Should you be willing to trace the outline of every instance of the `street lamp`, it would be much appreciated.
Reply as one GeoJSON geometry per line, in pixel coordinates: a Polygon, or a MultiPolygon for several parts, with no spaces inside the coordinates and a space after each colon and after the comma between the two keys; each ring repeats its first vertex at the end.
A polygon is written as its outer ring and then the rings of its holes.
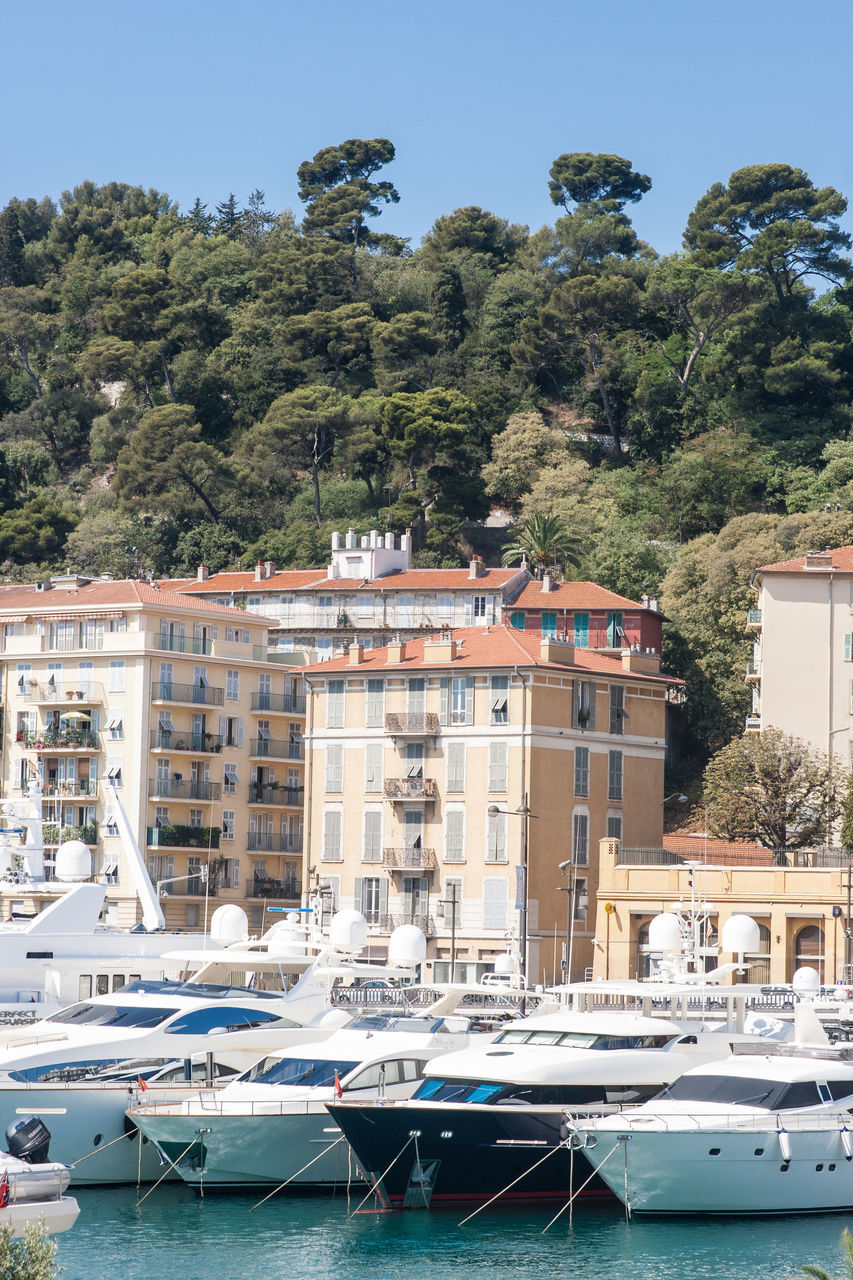
{"type": "MultiPolygon", "coordinates": [[[[487,811],[490,816],[501,814],[522,817],[522,847],[521,904],[520,908],[521,920],[520,957],[519,968],[523,994],[526,989],[527,981],[527,923],[528,886],[527,881],[529,845],[529,820],[538,816],[530,812],[527,793],[525,791],[522,804],[515,810],[509,810],[493,804],[489,806],[487,811]]],[[[522,993],[521,1012],[525,1012],[525,999],[522,993]]]]}
{"type": "Polygon", "coordinates": [[[688,801],[688,797],[682,793],[672,793],[672,794],[663,798],[660,803],[665,804],[672,800],[676,800],[679,803],[684,803],[688,801]]]}
{"type": "Polygon", "coordinates": [[[568,878],[565,886],[558,886],[556,891],[564,891],[567,895],[567,912],[566,919],[567,923],[566,932],[567,936],[566,945],[566,966],[565,980],[568,984],[571,980],[571,971],[574,915],[573,908],[574,883],[573,866],[571,858],[558,864],[558,870],[568,878]]]}

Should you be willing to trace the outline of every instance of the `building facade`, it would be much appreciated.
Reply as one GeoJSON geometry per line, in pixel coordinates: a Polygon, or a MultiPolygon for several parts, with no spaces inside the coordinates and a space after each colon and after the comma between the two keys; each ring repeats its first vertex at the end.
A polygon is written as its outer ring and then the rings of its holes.
{"type": "Polygon", "coordinates": [[[570,973],[578,977],[591,965],[599,841],[607,835],[640,844],[659,844],[661,836],[666,703],[671,682],[659,672],[659,658],[625,651],[618,659],[508,627],[487,627],[452,630],[371,650],[354,643],[345,655],[305,669],[307,768],[305,878],[324,887],[331,905],[363,910],[380,952],[395,926],[413,921],[428,937],[428,964],[437,980],[480,976],[504,951],[520,952],[526,922],[528,981],[559,980],[571,951],[570,973]]]}
{"type": "Polygon", "coordinates": [[[588,581],[555,582],[548,573],[540,580],[527,582],[505,609],[505,621],[514,628],[565,641],[580,649],[590,649],[619,656],[624,649],[661,654],[663,617],[655,597],[643,596],[639,604],[588,581]]]}
{"type": "MultiPolygon", "coordinates": [[[[304,693],[297,669],[268,660],[266,619],[136,581],[91,580],[73,576],[0,592],[0,636],[2,640],[2,784],[4,797],[22,797],[36,777],[43,788],[47,856],[66,838],[82,839],[92,850],[94,876],[107,884],[112,918],[125,926],[136,922],[136,898],[123,858],[112,795],[118,796],[154,881],[164,882],[164,911],[169,928],[202,928],[211,902],[234,901],[246,908],[252,927],[262,927],[265,903],[300,904],[304,777],[304,693]]],[[[7,911],[16,891],[2,891],[7,911]]]]}

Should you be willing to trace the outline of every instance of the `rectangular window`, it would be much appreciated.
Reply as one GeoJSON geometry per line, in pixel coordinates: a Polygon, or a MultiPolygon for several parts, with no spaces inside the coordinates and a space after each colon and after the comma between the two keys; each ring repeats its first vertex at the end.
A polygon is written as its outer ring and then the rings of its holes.
{"type": "Polygon", "coordinates": [[[579,648],[586,649],[589,647],[589,628],[590,616],[588,612],[574,612],[574,645],[579,648]]]}
{"type": "Polygon", "coordinates": [[[224,768],[224,792],[227,794],[236,794],[239,779],[238,778],[237,765],[234,763],[225,763],[224,768]]]}
{"type": "Polygon", "coordinates": [[[609,733],[614,734],[624,734],[624,719],[626,714],[624,707],[624,686],[617,684],[611,684],[610,689],[609,720],[609,733]]]}
{"type": "Polygon", "coordinates": [[[464,841],[465,831],[465,811],[461,809],[449,809],[445,815],[445,836],[444,861],[450,863],[463,863],[465,859],[464,841]]]}
{"type": "Polygon", "coordinates": [[[438,625],[447,625],[451,623],[453,615],[453,607],[452,596],[440,594],[437,599],[437,616],[436,621],[438,625]]]}
{"type": "Polygon", "coordinates": [[[507,789],[508,759],[508,751],[507,744],[503,742],[491,742],[489,746],[489,757],[488,790],[492,792],[500,792],[505,793],[507,789]]]}
{"type": "Polygon", "coordinates": [[[113,713],[108,715],[106,727],[112,740],[123,740],[123,718],[121,713],[113,713]]]}
{"type": "Polygon", "coordinates": [[[122,781],[122,759],[119,757],[108,757],[106,768],[106,776],[115,788],[121,788],[123,784],[122,781]]]}
{"type": "Polygon", "coordinates": [[[365,809],[363,819],[363,837],[362,860],[366,862],[382,862],[382,811],[377,809],[365,809]]]}
{"type": "Polygon", "coordinates": [[[418,715],[424,714],[425,710],[425,679],[421,677],[407,679],[407,710],[409,714],[418,715]]]}
{"type": "Polygon", "coordinates": [[[437,905],[439,916],[443,916],[446,925],[451,926],[454,922],[454,912],[456,927],[460,925],[462,917],[463,887],[463,877],[451,877],[444,880],[442,898],[437,905]]]}
{"type": "Polygon", "coordinates": [[[622,839],[622,820],[621,816],[608,816],[606,826],[606,835],[607,839],[622,839]]]}
{"type": "Polygon", "coordinates": [[[574,795],[580,797],[589,797],[589,749],[585,747],[575,747],[574,752],[574,795]]]}
{"type": "Polygon", "coordinates": [[[125,687],[125,664],[124,660],[111,660],[109,666],[109,689],[112,691],[124,691],[125,687]]]}
{"type": "Polygon", "coordinates": [[[490,607],[491,602],[491,598],[484,595],[477,595],[473,597],[473,618],[475,625],[479,622],[491,621],[492,611],[490,607]]]}
{"type": "Polygon", "coordinates": [[[343,790],[343,755],[344,749],[343,744],[329,744],[326,748],[325,790],[328,792],[339,793],[343,790]]]}
{"type": "Polygon", "coordinates": [[[473,711],[474,679],[471,675],[467,677],[455,677],[450,680],[450,712],[449,723],[453,725],[468,725],[473,723],[473,711]]]}
{"type": "Polygon", "coordinates": [[[364,790],[368,793],[382,792],[383,778],[383,745],[379,743],[366,743],[365,748],[365,773],[364,790]]]}
{"type": "Polygon", "coordinates": [[[424,746],[423,742],[410,742],[406,744],[405,752],[406,762],[406,776],[410,778],[423,778],[424,774],[424,746]]]}
{"type": "Polygon", "coordinates": [[[397,617],[398,625],[404,627],[411,627],[413,624],[413,597],[410,595],[399,595],[397,599],[397,617]]]}
{"type": "Polygon", "coordinates": [[[343,728],[345,723],[345,682],[341,678],[328,681],[326,726],[333,728],[343,728]]]}
{"type": "Polygon", "coordinates": [[[588,905],[588,901],[587,882],[586,878],[577,878],[574,885],[573,906],[573,917],[575,921],[582,923],[586,921],[588,905]]]}
{"type": "Polygon", "coordinates": [[[509,680],[508,676],[491,676],[490,681],[490,723],[495,724],[503,724],[508,722],[508,700],[509,680]]]}
{"type": "Polygon", "coordinates": [[[222,811],[222,829],[221,838],[225,841],[234,841],[236,811],[224,809],[222,811]]]}
{"type": "Polygon", "coordinates": [[[203,810],[195,808],[190,808],[189,815],[188,826],[195,828],[201,828],[203,825],[203,810]]]}
{"type": "Polygon", "coordinates": [[[372,678],[367,681],[365,717],[365,727],[382,727],[384,720],[384,705],[385,683],[382,678],[372,678]]]}
{"type": "Polygon", "coordinates": [[[623,616],[621,612],[607,612],[607,648],[621,648],[624,635],[623,626],[623,616]]]}
{"type": "Polygon", "coordinates": [[[483,881],[483,928],[505,930],[507,926],[508,910],[508,882],[506,878],[485,877],[483,881]]]}
{"type": "Polygon", "coordinates": [[[587,814],[576,812],[573,816],[573,860],[576,866],[588,865],[589,859],[589,819],[587,814]]]}
{"type": "Polygon", "coordinates": [[[356,906],[364,916],[368,923],[378,923],[380,919],[380,892],[381,882],[378,877],[364,877],[361,882],[361,894],[356,896],[356,906]]]}
{"type": "Polygon", "coordinates": [[[127,629],[127,618],[123,616],[121,617],[111,619],[109,623],[109,631],[112,633],[124,633],[127,629]]]}
{"type": "Polygon", "coordinates": [[[556,639],[557,635],[557,613],[552,611],[543,611],[541,618],[541,634],[543,638],[551,638],[556,639]]]}
{"type": "Polygon", "coordinates": [[[449,742],[446,749],[446,763],[447,769],[446,788],[448,792],[465,792],[465,744],[461,742],[449,742]]]}
{"type": "Polygon", "coordinates": [[[522,610],[512,611],[510,615],[510,625],[513,629],[517,629],[523,631],[525,628],[525,612],[522,610]]]}
{"type": "Polygon", "coordinates": [[[507,859],[507,814],[503,813],[488,814],[486,861],[505,863],[507,859]]]}
{"type": "Polygon", "coordinates": [[[844,638],[844,661],[849,662],[853,661],[853,633],[845,633],[844,638]]]}
{"type": "Polygon", "coordinates": [[[574,680],[573,689],[572,727],[580,729],[595,730],[595,682],[574,680]]]}
{"type": "Polygon", "coordinates": [[[610,751],[608,766],[608,800],[622,800],[623,796],[623,751],[610,751]]]}
{"type": "Polygon", "coordinates": [[[239,700],[239,670],[229,669],[226,672],[226,699],[234,701],[239,700]]]}
{"type": "Polygon", "coordinates": [[[342,861],[342,813],[340,809],[325,809],[323,820],[323,861],[342,861]]]}

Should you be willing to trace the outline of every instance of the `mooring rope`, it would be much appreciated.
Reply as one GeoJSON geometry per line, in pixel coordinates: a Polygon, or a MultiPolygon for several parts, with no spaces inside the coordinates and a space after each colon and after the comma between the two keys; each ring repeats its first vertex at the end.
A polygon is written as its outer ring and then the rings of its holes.
{"type": "Polygon", "coordinates": [[[415,1138],[415,1134],[411,1133],[401,1149],[394,1158],[378,1179],[375,1180],[373,1185],[360,1203],[350,1216],[350,1219],[356,1215],[367,1201],[372,1194],[378,1194],[377,1187],[387,1175],[405,1151],[415,1138]]]}
{"type": "Polygon", "coordinates": [[[130,1133],[123,1133],[117,1138],[112,1140],[103,1146],[97,1146],[86,1155],[72,1162],[70,1167],[75,1168],[79,1164],[87,1160],[96,1154],[98,1154],[121,1141],[128,1140],[132,1137],[130,1133]]]}
{"type": "MultiPolygon", "coordinates": [[[[169,1165],[164,1173],[142,1198],[137,1203],[137,1209],[147,1199],[171,1171],[190,1150],[196,1143],[201,1141],[202,1137],[202,1131],[199,1131],[194,1137],[192,1141],[178,1157],[169,1165]]],[[[210,1130],[204,1130],[203,1132],[210,1132],[210,1130]]]]}
{"type": "Polygon", "coordinates": [[[487,1208],[551,1156],[556,1152],[568,1145],[570,1139],[564,1139],[556,1146],[552,1148],[536,1162],[483,1204],[476,1209],[458,1224],[460,1227],[464,1225],[483,1210],[487,1208]]]}
{"type": "Polygon", "coordinates": [[[299,1177],[302,1173],[322,1158],[341,1142],[345,1140],[343,1134],[341,1136],[283,1182],[273,1189],[268,1195],[251,1207],[249,1212],[252,1213],[295,1179],[299,1177]]]}
{"type": "Polygon", "coordinates": [[[573,1192],[566,1204],[563,1206],[542,1231],[543,1235],[553,1225],[566,1210],[572,1206],[574,1201],[617,1149],[619,1145],[618,1141],[604,1159],[595,1167],[587,1178],[575,1192],[573,1192]]]}

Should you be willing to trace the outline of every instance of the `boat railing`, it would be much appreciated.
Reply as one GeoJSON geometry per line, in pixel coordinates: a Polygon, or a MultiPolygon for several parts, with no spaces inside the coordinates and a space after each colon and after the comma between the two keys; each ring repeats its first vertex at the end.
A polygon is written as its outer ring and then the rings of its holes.
{"type": "MultiPolygon", "coordinates": [[[[765,1134],[771,1138],[781,1131],[798,1131],[849,1132],[853,1138],[850,1112],[842,1107],[828,1111],[804,1110],[800,1112],[768,1111],[752,1116],[697,1111],[692,1105],[690,1111],[675,1114],[645,1110],[640,1114],[634,1106],[624,1108],[625,1128],[620,1131],[610,1126],[599,1131],[592,1126],[600,1120],[612,1120],[615,1112],[604,1110],[580,1114],[564,1112],[564,1121],[568,1129],[576,1131],[580,1146],[601,1146],[618,1135],[651,1131],[675,1132],[694,1131],[711,1134],[715,1132],[765,1134]]],[[[841,1149],[839,1159],[845,1154],[841,1149]]]]}

